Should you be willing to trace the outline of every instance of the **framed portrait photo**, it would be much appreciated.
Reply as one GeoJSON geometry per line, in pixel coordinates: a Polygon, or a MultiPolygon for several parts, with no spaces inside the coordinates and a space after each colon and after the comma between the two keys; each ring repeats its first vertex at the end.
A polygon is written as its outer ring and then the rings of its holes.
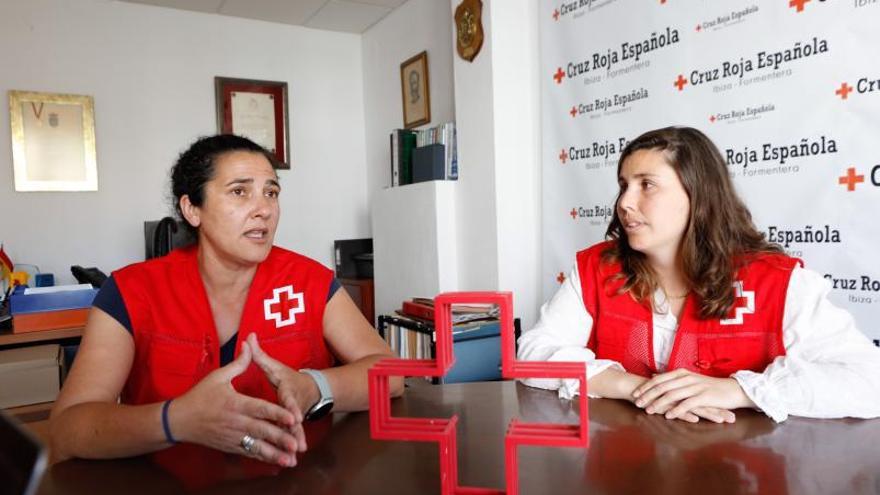
{"type": "Polygon", "coordinates": [[[37,191],[98,191],[97,176],[94,101],[91,96],[20,91],[9,91],[10,122],[15,190],[20,192],[37,191]]]}
{"type": "Polygon", "coordinates": [[[409,129],[431,122],[430,111],[429,77],[427,52],[423,51],[417,55],[401,63],[401,82],[404,128],[409,129]]]}
{"type": "Polygon", "coordinates": [[[215,88],[217,115],[217,128],[219,133],[230,133],[246,137],[259,144],[274,154],[281,169],[290,169],[287,82],[281,82],[221,77],[215,77],[215,88]]]}

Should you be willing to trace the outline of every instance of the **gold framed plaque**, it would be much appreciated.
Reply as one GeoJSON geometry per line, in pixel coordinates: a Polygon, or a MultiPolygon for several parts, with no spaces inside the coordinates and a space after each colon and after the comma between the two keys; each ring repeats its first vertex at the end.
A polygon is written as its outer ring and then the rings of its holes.
{"type": "Polygon", "coordinates": [[[15,188],[19,192],[38,191],[98,191],[97,176],[94,101],[91,96],[20,91],[9,91],[10,124],[15,188]]]}
{"type": "Polygon", "coordinates": [[[481,0],[464,0],[457,6],[454,17],[456,29],[456,45],[459,56],[465,60],[472,61],[479,52],[482,46],[484,35],[481,17],[482,9],[482,4],[481,0]]]}

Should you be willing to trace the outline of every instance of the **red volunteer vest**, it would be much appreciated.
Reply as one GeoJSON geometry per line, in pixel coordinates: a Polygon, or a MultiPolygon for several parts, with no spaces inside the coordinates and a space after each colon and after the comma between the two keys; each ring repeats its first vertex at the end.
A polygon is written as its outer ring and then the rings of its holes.
{"type": "MultiPolygon", "coordinates": [[[[122,402],[128,404],[155,403],[180,396],[220,365],[220,344],[208,300],[198,268],[196,246],[174,250],[163,257],[128,266],[113,273],[131,320],[135,347],[134,363],[122,394],[122,402]]],[[[324,342],[322,321],[328,293],[333,276],[330,270],[313,260],[282,248],[274,247],[256,270],[241,317],[235,355],[239,354],[242,342],[252,333],[256,333],[263,349],[272,357],[293,368],[325,368],[332,365],[333,359],[324,342]]],[[[252,363],[248,370],[234,380],[234,386],[240,393],[277,402],[274,389],[256,364],[252,363]]]]}
{"type": "MultiPolygon", "coordinates": [[[[679,325],[666,371],[683,368],[709,376],[727,377],[739,370],[762,371],[774,358],[785,354],[782,338],[782,323],[786,294],[791,273],[799,260],[783,255],[762,254],[757,256],[738,272],[735,283],[737,296],[734,307],[726,319],[700,320],[698,302],[692,295],[686,299],[679,321],[679,325]]],[[[618,361],[629,372],[648,377],[658,372],[653,351],[653,314],[651,310],[633,299],[628,293],[616,295],[617,289],[623,285],[623,280],[609,280],[621,270],[620,264],[602,264],[600,255],[612,242],[604,242],[577,253],[577,262],[585,307],[594,319],[588,346],[598,358],[618,361]]]]}

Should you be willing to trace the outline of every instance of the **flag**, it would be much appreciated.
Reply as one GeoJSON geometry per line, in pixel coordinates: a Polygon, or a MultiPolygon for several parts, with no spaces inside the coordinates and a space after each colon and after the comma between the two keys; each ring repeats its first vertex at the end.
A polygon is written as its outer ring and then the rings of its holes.
{"type": "Polygon", "coordinates": [[[13,263],[3,249],[3,245],[0,245],[0,278],[6,278],[13,270],[13,263]]]}

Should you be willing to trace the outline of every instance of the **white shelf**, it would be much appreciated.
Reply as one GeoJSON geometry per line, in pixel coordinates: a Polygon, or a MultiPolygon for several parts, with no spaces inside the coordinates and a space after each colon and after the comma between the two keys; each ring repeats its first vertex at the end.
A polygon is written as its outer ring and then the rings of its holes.
{"type": "Polygon", "coordinates": [[[440,292],[458,290],[458,272],[455,199],[455,181],[431,181],[386,189],[379,192],[373,205],[372,220],[376,314],[390,314],[400,307],[401,301],[413,297],[433,297],[440,292]]]}

